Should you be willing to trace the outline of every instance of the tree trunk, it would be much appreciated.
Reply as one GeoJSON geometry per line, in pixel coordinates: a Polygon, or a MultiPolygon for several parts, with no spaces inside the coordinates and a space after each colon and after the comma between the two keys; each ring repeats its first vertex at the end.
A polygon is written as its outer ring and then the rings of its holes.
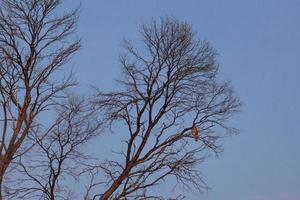
{"type": "Polygon", "coordinates": [[[118,177],[118,179],[113,182],[109,189],[105,191],[105,193],[101,196],[99,200],[105,200],[109,199],[109,198],[118,188],[121,184],[123,180],[127,177],[130,171],[130,168],[126,168],[128,169],[124,169],[123,173],[118,177]]]}
{"type": "Polygon", "coordinates": [[[0,155],[0,200],[4,199],[3,198],[3,186],[4,178],[6,171],[7,170],[10,163],[12,159],[12,156],[10,155],[0,155]]]}
{"type": "MultiPolygon", "coordinates": [[[[3,165],[2,167],[1,165],[0,169],[0,200],[4,199],[3,198],[2,187],[5,171],[3,165]]],[[[3,163],[1,163],[2,166],[3,163]]]]}
{"type": "Polygon", "coordinates": [[[54,186],[50,186],[50,200],[55,200],[55,188],[54,190],[55,187],[54,186]]]}

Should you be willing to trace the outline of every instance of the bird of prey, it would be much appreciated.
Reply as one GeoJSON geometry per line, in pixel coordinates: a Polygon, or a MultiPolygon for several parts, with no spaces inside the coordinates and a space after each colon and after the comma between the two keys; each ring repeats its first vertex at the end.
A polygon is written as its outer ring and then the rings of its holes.
{"type": "Polygon", "coordinates": [[[195,125],[195,123],[193,123],[192,130],[192,134],[196,142],[197,142],[199,138],[199,134],[198,129],[195,125]]]}

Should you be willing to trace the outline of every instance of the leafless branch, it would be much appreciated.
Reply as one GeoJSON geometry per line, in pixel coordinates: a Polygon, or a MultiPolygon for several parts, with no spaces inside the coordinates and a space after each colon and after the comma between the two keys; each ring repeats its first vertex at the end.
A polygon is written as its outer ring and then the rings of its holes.
{"type": "Polygon", "coordinates": [[[70,199],[69,197],[71,193],[67,186],[63,181],[65,179],[71,179],[76,180],[84,167],[85,162],[89,160],[88,154],[84,153],[82,146],[100,133],[101,123],[97,119],[96,114],[87,102],[82,98],[77,97],[73,96],[69,96],[68,101],[56,106],[57,117],[54,123],[46,132],[45,137],[40,138],[40,134],[34,134],[32,138],[32,142],[37,144],[31,152],[21,158],[19,162],[20,168],[18,171],[21,173],[23,178],[18,178],[16,189],[18,197],[24,199],[30,199],[36,196],[42,196],[46,199],[52,200],[57,199],[70,199]]]}
{"type": "Polygon", "coordinates": [[[158,21],[154,21],[148,26],[143,24],[140,31],[144,45],[142,50],[137,50],[128,40],[123,44],[127,53],[120,57],[124,78],[118,81],[123,89],[116,92],[99,92],[94,103],[96,108],[103,114],[103,118],[112,126],[117,123],[127,128],[128,136],[125,142],[127,147],[119,153],[123,156],[122,160],[108,160],[102,164],[102,169],[108,179],[108,186],[104,192],[99,194],[101,200],[112,199],[157,199],[161,197],[145,193],[146,189],[164,183],[169,177],[175,177],[178,183],[186,189],[195,188],[201,192],[206,186],[197,167],[213,152],[218,153],[222,147],[218,145],[217,140],[223,133],[224,128],[228,134],[236,129],[227,126],[226,122],[230,116],[239,110],[240,102],[235,96],[228,82],[221,82],[217,80],[218,68],[216,61],[216,52],[207,41],[198,40],[188,23],[167,17],[158,21]],[[198,128],[200,137],[196,144],[192,139],[191,130],[194,126],[198,128]]]}
{"type": "Polygon", "coordinates": [[[2,0],[0,3],[0,105],[1,109],[0,114],[0,119],[2,132],[0,142],[0,199],[2,199],[2,184],[6,171],[13,161],[14,157],[18,154],[25,140],[28,136],[33,124],[39,124],[35,121],[37,115],[51,106],[57,98],[61,98],[61,92],[67,88],[75,84],[74,80],[68,75],[58,80],[58,73],[56,73],[62,66],[68,62],[71,57],[80,47],[79,40],[72,36],[76,28],[77,16],[77,9],[59,16],[55,12],[62,1],[60,0],[2,0]]]}

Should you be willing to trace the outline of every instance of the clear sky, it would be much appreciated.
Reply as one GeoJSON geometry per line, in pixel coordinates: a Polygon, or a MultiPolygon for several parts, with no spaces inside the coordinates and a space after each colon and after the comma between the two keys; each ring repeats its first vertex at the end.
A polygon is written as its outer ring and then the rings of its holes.
{"type": "Polygon", "coordinates": [[[212,189],[203,195],[193,194],[188,195],[188,199],[195,200],[201,199],[206,200],[300,200],[300,54],[300,0],[294,0],[129,0],[82,0],[79,30],[79,35],[82,39],[83,45],[81,52],[73,61],[74,69],[81,84],[86,85],[93,84],[105,89],[115,87],[114,79],[120,76],[120,72],[117,60],[121,49],[122,38],[129,38],[133,41],[139,38],[138,33],[138,26],[141,22],[167,15],[190,22],[200,38],[208,39],[219,52],[219,60],[222,79],[230,79],[238,95],[244,103],[243,112],[235,117],[232,123],[241,130],[241,135],[227,138],[223,142],[226,148],[224,153],[218,158],[211,158],[202,168],[206,181],[212,189]]]}

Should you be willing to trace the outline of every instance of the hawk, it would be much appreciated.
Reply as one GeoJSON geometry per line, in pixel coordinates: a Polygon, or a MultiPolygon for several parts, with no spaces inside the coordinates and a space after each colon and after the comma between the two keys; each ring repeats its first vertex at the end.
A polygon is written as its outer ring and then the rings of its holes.
{"type": "Polygon", "coordinates": [[[198,129],[195,125],[195,123],[193,123],[192,130],[192,134],[196,142],[197,142],[199,138],[199,134],[198,129]]]}

